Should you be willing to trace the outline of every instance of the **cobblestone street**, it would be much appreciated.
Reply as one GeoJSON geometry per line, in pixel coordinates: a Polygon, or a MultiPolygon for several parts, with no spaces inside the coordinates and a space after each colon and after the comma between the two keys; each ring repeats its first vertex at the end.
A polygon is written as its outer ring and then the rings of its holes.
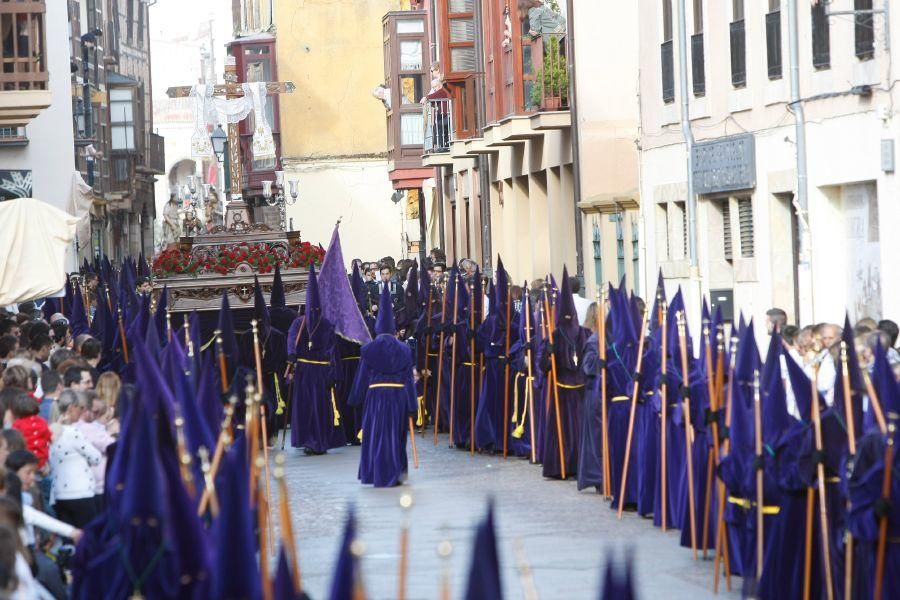
{"type": "MultiPolygon", "coordinates": [[[[516,568],[516,540],[521,540],[525,558],[531,564],[540,599],[595,599],[605,553],[612,549],[619,557],[627,546],[635,550],[635,580],[640,599],[712,598],[712,560],[692,562],[690,550],[678,547],[678,531],[663,533],[649,521],[628,513],[618,522],[614,511],[593,492],[577,492],[575,482],[543,481],[539,469],[518,458],[476,455],[448,449],[444,435],[435,449],[431,436],[417,437],[421,468],[411,471],[409,481],[399,488],[379,489],[360,485],[356,480],[358,448],[343,448],[322,456],[306,457],[298,450],[286,450],[286,468],[305,590],[315,599],[327,596],[347,507],[356,505],[359,537],[365,544],[364,577],[369,599],[396,598],[397,564],[402,516],[399,500],[402,493],[412,493],[409,599],[438,598],[441,563],[436,547],[443,538],[453,542],[451,595],[458,598],[464,589],[470,558],[473,528],[484,513],[488,497],[495,497],[504,592],[507,598],[524,598],[522,583],[516,568]]],[[[724,583],[719,597],[740,597],[724,593],[724,583]]]]}

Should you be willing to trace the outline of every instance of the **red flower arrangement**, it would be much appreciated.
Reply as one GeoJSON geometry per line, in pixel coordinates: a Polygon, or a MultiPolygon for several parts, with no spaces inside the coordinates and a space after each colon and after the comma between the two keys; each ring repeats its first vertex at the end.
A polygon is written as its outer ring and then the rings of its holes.
{"type": "Polygon", "coordinates": [[[191,252],[175,249],[162,252],[154,259],[152,267],[154,276],[161,277],[184,274],[196,275],[213,273],[224,275],[235,270],[239,264],[246,263],[256,272],[260,274],[273,273],[276,265],[280,265],[282,269],[301,268],[308,268],[310,264],[321,265],[326,251],[320,246],[314,246],[308,242],[301,242],[291,245],[288,250],[263,243],[241,243],[230,247],[220,247],[218,253],[200,254],[195,255],[191,252]]]}

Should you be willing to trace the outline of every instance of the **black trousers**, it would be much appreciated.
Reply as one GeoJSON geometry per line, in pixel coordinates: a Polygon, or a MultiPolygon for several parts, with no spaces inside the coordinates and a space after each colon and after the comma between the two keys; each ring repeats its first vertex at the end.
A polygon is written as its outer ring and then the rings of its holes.
{"type": "Polygon", "coordinates": [[[54,507],[55,512],[60,520],[80,529],[84,528],[99,512],[99,509],[96,497],[92,496],[87,498],[60,500],[56,500],[54,507]]]}

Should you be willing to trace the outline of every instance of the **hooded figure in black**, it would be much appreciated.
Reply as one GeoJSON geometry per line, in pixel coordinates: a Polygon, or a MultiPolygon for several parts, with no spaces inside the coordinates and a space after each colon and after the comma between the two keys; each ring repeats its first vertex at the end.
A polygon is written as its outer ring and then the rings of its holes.
{"type": "MultiPolygon", "coordinates": [[[[493,287],[488,316],[477,328],[477,343],[485,357],[485,370],[482,387],[479,392],[475,429],[476,446],[480,449],[497,451],[503,449],[504,431],[504,417],[511,415],[515,419],[520,408],[517,403],[514,407],[513,399],[517,396],[513,387],[513,380],[506,349],[507,330],[509,329],[510,347],[518,341],[518,328],[515,323],[507,323],[507,316],[512,322],[516,314],[511,309],[508,296],[509,284],[507,274],[501,262],[498,261],[497,276],[497,285],[493,287]],[[504,407],[504,400],[508,403],[508,407],[504,407]]],[[[505,429],[508,436],[507,443],[512,443],[515,426],[507,423],[505,429]]]]}
{"type": "Polygon", "coordinates": [[[361,482],[379,487],[388,487],[400,484],[405,480],[408,469],[406,446],[409,419],[417,413],[417,402],[414,378],[414,356],[410,347],[397,339],[391,295],[386,285],[380,297],[375,339],[363,346],[359,368],[350,398],[352,403],[361,411],[362,418],[360,463],[358,477],[361,482]]]}
{"type": "Polygon", "coordinates": [[[572,294],[570,290],[567,270],[564,269],[562,287],[559,294],[559,305],[550,308],[555,317],[552,344],[549,337],[543,341],[540,352],[542,369],[550,376],[554,359],[556,375],[555,389],[550,389],[550,402],[544,435],[543,477],[562,478],[560,451],[562,447],[566,476],[576,476],[580,443],[583,395],[585,386],[585,375],[582,369],[583,351],[591,332],[579,324],[572,294]]]}

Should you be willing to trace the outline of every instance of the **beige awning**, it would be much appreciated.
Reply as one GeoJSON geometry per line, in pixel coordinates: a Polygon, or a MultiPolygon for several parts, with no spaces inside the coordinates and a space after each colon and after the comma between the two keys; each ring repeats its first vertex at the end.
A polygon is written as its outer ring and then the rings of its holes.
{"type": "Polygon", "coordinates": [[[0,263],[0,306],[25,302],[56,294],[64,287],[66,275],[65,265],[66,253],[74,239],[78,218],[46,203],[32,198],[23,198],[0,202],[0,256],[5,257],[0,263]]]}

